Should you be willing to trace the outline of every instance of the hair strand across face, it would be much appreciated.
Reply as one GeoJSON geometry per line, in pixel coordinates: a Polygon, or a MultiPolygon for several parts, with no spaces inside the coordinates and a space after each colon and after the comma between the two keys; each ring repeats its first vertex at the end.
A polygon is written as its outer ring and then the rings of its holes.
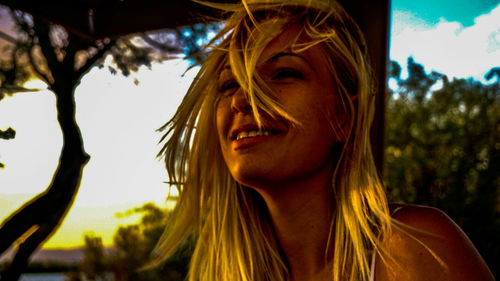
{"type": "Polygon", "coordinates": [[[256,122],[261,126],[263,114],[300,126],[302,122],[285,109],[257,70],[259,58],[270,42],[292,26],[300,31],[287,47],[293,53],[304,52],[317,45],[324,51],[325,62],[331,74],[343,119],[341,124],[339,120],[331,120],[331,128],[344,136],[345,142],[332,176],[332,192],[336,210],[332,217],[331,235],[326,251],[333,249],[333,280],[368,280],[370,256],[374,250],[384,256],[388,256],[380,241],[390,233],[390,219],[385,195],[373,160],[369,133],[374,110],[373,80],[367,57],[364,39],[358,27],[337,2],[332,0],[280,0],[244,1],[240,4],[216,4],[196,1],[231,13],[222,29],[207,48],[208,55],[175,115],[162,129],[166,131],[165,145],[160,154],[164,156],[169,177],[179,190],[179,200],[156,251],[159,259],[166,259],[193,233],[198,239],[188,276],[189,280],[287,280],[289,273],[264,204],[257,193],[238,184],[231,175],[224,161],[216,131],[216,105],[220,96],[218,80],[225,67],[229,67],[232,75],[247,98],[256,122]]]}

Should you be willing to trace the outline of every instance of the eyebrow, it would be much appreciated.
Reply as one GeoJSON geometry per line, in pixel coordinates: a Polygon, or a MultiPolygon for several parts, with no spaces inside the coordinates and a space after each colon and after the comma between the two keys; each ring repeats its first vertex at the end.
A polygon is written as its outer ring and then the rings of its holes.
{"type": "Polygon", "coordinates": [[[286,56],[291,56],[296,57],[303,61],[312,69],[314,69],[308,60],[303,56],[299,54],[291,52],[280,52],[270,57],[264,64],[272,63],[279,59],[280,58],[286,56]]]}
{"type": "MultiPolygon", "coordinates": [[[[272,56],[263,63],[264,65],[266,64],[273,63],[280,58],[286,56],[291,56],[296,57],[300,59],[306,63],[311,69],[314,69],[310,63],[306,58],[299,54],[291,52],[280,52],[272,56]]],[[[221,73],[226,70],[231,70],[231,66],[229,64],[225,64],[227,65],[223,66],[221,73]]],[[[220,79],[220,74],[219,77],[220,79]]]]}

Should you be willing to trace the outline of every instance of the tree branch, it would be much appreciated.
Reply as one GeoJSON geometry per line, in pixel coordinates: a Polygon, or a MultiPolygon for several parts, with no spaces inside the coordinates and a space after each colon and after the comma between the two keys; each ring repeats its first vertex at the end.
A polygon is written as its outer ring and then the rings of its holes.
{"type": "Polygon", "coordinates": [[[86,43],[81,39],[71,34],[67,34],[68,38],[68,45],[64,49],[65,54],[61,64],[66,73],[72,73],[72,80],[76,81],[77,77],[74,75],[75,69],[75,61],[76,53],[80,50],[85,50],[89,48],[90,44],[86,43]]]}
{"type": "Polygon", "coordinates": [[[61,64],[58,60],[51,43],[50,37],[49,36],[50,28],[49,24],[34,17],[33,22],[34,20],[33,30],[40,46],[42,53],[45,58],[48,68],[51,70],[52,78],[57,81],[56,73],[60,72],[61,64]]]}
{"type": "Polygon", "coordinates": [[[37,89],[31,89],[20,86],[6,85],[8,86],[1,86],[0,89],[0,101],[6,95],[10,95],[21,92],[35,92],[39,90],[37,89]]]}
{"type": "Polygon", "coordinates": [[[1,38],[8,42],[12,44],[16,44],[18,40],[6,33],[0,30],[0,38],[1,38]]]}
{"type": "Polygon", "coordinates": [[[98,60],[103,58],[106,52],[107,52],[115,45],[116,41],[117,40],[112,40],[107,44],[102,47],[102,48],[98,49],[98,51],[95,55],[90,58],[88,58],[86,62],[81,68],[77,70],[76,75],[76,79],[80,79],[84,74],[90,70],[90,69],[98,60]]]}

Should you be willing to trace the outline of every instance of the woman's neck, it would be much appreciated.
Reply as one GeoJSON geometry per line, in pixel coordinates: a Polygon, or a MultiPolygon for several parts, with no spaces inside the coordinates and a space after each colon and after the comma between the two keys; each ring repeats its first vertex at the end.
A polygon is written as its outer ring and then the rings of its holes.
{"type": "Polygon", "coordinates": [[[331,175],[331,168],[326,166],[324,171],[304,180],[297,180],[284,186],[277,186],[263,190],[258,190],[264,199],[267,205],[280,245],[287,259],[291,275],[291,280],[328,280],[318,278],[326,274],[331,274],[330,264],[331,258],[331,253],[325,258],[334,204],[332,200],[331,175]]]}

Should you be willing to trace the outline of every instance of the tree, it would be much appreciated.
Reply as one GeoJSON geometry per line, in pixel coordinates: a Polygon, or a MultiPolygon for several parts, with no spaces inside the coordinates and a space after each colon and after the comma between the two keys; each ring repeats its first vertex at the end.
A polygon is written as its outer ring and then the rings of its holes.
{"type": "MultiPolygon", "coordinates": [[[[388,93],[386,116],[387,120],[385,159],[385,181],[390,200],[435,206],[443,210],[457,222],[471,239],[490,266],[496,276],[500,276],[499,269],[493,266],[500,258],[500,216],[499,212],[500,180],[500,95],[500,80],[487,86],[471,79],[455,79],[451,81],[444,75],[434,72],[427,74],[423,66],[408,58],[408,79],[400,78],[401,67],[393,61],[389,66],[389,76],[397,81],[398,88],[388,93]]],[[[496,73],[498,67],[489,72],[496,73]]]]}
{"type": "Polygon", "coordinates": [[[110,258],[110,265],[116,281],[151,281],[158,280],[183,281],[187,273],[189,261],[194,248],[194,244],[192,240],[188,240],[169,260],[155,267],[147,268],[152,259],[152,253],[165,228],[166,219],[169,214],[167,210],[160,208],[152,203],[147,203],[142,206],[129,211],[127,214],[142,213],[142,217],[139,223],[120,227],[114,237],[114,246],[115,252],[110,258]]]}
{"type": "MultiPolygon", "coordinates": [[[[14,259],[2,276],[2,280],[17,280],[25,267],[32,252],[56,230],[64,218],[72,204],[79,187],[83,168],[90,158],[84,149],[81,133],[75,118],[75,107],[74,92],[82,77],[94,66],[103,66],[104,58],[109,55],[113,57],[113,65],[108,67],[114,73],[121,73],[126,76],[135,71],[142,65],[150,66],[152,62],[168,58],[170,54],[182,52],[184,44],[175,38],[175,32],[162,33],[168,37],[158,35],[144,35],[142,40],[137,37],[125,37],[118,39],[108,39],[94,42],[88,41],[66,31],[61,26],[53,25],[19,11],[10,11],[10,15],[15,24],[16,38],[12,37],[2,32],[0,37],[9,44],[0,63],[0,97],[27,90],[22,86],[31,75],[45,82],[56,98],[57,118],[63,137],[63,145],[58,165],[51,182],[45,191],[36,196],[4,220],[0,227],[0,253],[4,252],[15,242],[19,245],[14,259]],[[165,37],[173,40],[162,41],[165,37]]],[[[12,131],[7,130],[8,134],[12,135],[12,131]]]]}
{"type": "MultiPolygon", "coordinates": [[[[194,243],[193,239],[188,239],[184,244],[169,260],[155,267],[144,269],[152,260],[151,254],[162,234],[165,228],[166,219],[169,214],[167,210],[160,208],[152,203],[146,203],[143,206],[127,211],[125,215],[137,214],[138,213],[142,214],[141,220],[135,224],[124,226],[120,226],[114,236],[114,244],[109,254],[105,256],[93,254],[95,251],[92,243],[86,243],[84,260],[88,264],[95,264],[99,265],[106,264],[106,271],[112,272],[114,276],[114,280],[121,281],[133,280],[134,281],[151,281],[158,280],[183,281],[187,273],[189,261],[194,247],[194,243]]],[[[89,267],[81,266],[83,274],[88,277],[94,275],[93,267],[89,267]]]]}
{"type": "Polygon", "coordinates": [[[106,272],[107,264],[105,259],[104,246],[103,248],[102,238],[94,235],[85,235],[84,239],[85,243],[84,252],[84,258],[81,262],[80,266],[82,271],[85,274],[86,280],[106,280],[106,272]]]}

